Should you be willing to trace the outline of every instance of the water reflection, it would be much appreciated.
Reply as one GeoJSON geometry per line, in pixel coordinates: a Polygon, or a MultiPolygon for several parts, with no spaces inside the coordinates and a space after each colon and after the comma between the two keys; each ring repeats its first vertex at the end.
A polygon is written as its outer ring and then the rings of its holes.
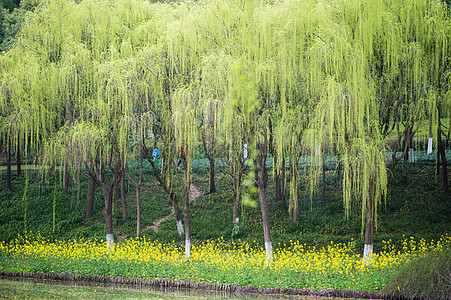
{"type": "MultiPolygon", "coordinates": [[[[179,288],[155,287],[146,286],[142,287],[138,285],[103,283],[64,281],[45,279],[13,278],[0,277],[0,291],[4,290],[7,284],[10,289],[18,289],[13,298],[18,299],[38,298],[55,299],[72,299],[76,298],[93,299],[123,299],[127,298],[138,299],[153,299],[157,298],[170,299],[267,299],[319,300],[342,299],[345,298],[318,297],[287,295],[270,295],[247,293],[230,293],[232,292],[179,288]],[[37,289],[36,295],[32,296],[32,291],[37,289]],[[13,283],[12,285],[7,283],[13,283]]],[[[5,298],[0,295],[0,298],[5,298]]]]}

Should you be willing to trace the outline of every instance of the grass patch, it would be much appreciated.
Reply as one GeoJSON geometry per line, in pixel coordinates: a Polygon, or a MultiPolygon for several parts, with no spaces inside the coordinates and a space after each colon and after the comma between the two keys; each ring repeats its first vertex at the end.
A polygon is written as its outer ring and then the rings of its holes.
{"type": "Polygon", "coordinates": [[[447,244],[447,247],[422,255],[405,264],[397,274],[392,278],[384,289],[384,292],[395,298],[414,299],[449,299],[451,292],[451,250],[447,244]]]}

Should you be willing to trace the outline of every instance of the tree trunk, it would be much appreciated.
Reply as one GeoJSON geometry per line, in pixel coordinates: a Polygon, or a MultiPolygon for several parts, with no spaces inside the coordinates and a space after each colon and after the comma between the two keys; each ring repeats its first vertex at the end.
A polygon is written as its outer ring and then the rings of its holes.
{"type": "Polygon", "coordinates": [[[413,138],[411,135],[409,143],[409,149],[408,158],[410,163],[414,163],[415,162],[415,158],[413,144],[413,138]]]}
{"type": "Polygon", "coordinates": [[[285,166],[286,161],[284,156],[282,160],[281,179],[281,195],[282,207],[283,211],[287,211],[286,199],[285,184],[285,171],[286,173],[285,166]]]}
{"type": "Polygon", "coordinates": [[[187,165],[188,164],[184,163],[185,171],[185,184],[183,196],[183,211],[184,215],[185,237],[185,257],[188,261],[190,258],[190,228],[189,207],[189,199],[190,183],[190,179],[188,178],[187,165]]]}
{"type": "Polygon", "coordinates": [[[282,198],[282,188],[281,177],[279,173],[279,172],[276,171],[275,177],[276,191],[276,200],[277,202],[281,202],[282,198]]]}
{"type": "Polygon", "coordinates": [[[239,229],[239,222],[241,203],[240,199],[241,199],[240,191],[241,175],[241,171],[240,173],[233,176],[233,221],[235,225],[235,229],[238,233],[239,229]]]}
{"type": "Polygon", "coordinates": [[[112,247],[114,246],[113,224],[112,213],[112,196],[111,189],[106,188],[105,186],[102,190],[104,198],[105,204],[105,214],[106,236],[106,240],[107,246],[112,247]]]}
{"type": "MultiPolygon", "coordinates": [[[[172,205],[176,214],[176,219],[177,229],[180,237],[184,232],[182,223],[181,218],[181,214],[176,195],[173,190],[171,182],[167,183],[160,175],[157,170],[154,162],[150,155],[149,150],[142,143],[142,153],[147,160],[148,160],[152,167],[154,174],[158,181],[165,191],[169,196],[169,205],[172,205]]],[[[163,159],[169,163],[166,164],[170,167],[169,159],[166,155],[166,150],[163,154],[163,159]]]]}
{"type": "Polygon", "coordinates": [[[86,214],[85,217],[87,219],[91,218],[93,214],[93,205],[94,201],[95,189],[96,185],[95,180],[90,177],[89,178],[89,184],[87,200],[86,214]]]}
{"type": "Polygon", "coordinates": [[[12,188],[11,181],[11,142],[10,137],[8,137],[7,146],[7,169],[6,182],[6,186],[9,190],[10,189],[12,188]]]}
{"type": "Polygon", "coordinates": [[[440,174],[440,152],[437,148],[436,157],[436,176],[438,177],[440,174]]]}
{"type": "Polygon", "coordinates": [[[123,218],[124,220],[127,216],[128,218],[128,212],[126,199],[125,182],[125,173],[123,170],[121,177],[121,198],[122,206],[123,218]]]}
{"type": "Polygon", "coordinates": [[[407,156],[404,156],[403,169],[403,184],[406,185],[407,183],[407,160],[408,160],[407,156]]]}
{"type": "Polygon", "coordinates": [[[298,160],[295,158],[291,160],[291,162],[292,176],[290,184],[291,184],[291,200],[290,211],[292,214],[293,221],[297,223],[299,220],[299,210],[298,189],[297,185],[298,181],[298,160]]]}
{"type": "Polygon", "coordinates": [[[214,193],[216,192],[215,181],[215,160],[213,154],[209,156],[208,156],[210,164],[210,178],[209,183],[210,187],[209,194],[214,193]]]}
{"type": "Polygon", "coordinates": [[[20,137],[18,137],[17,144],[16,158],[17,170],[17,176],[21,176],[22,172],[21,163],[21,154],[20,141],[20,137]]]}
{"type": "Polygon", "coordinates": [[[365,238],[364,253],[363,257],[364,261],[364,265],[370,266],[372,262],[373,244],[374,222],[375,213],[375,209],[372,192],[372,188],[367,199],[366,214],[365,238]]]}
{"type": "Polygon", "coordinates": [[[119,186],[120,185],[116,185],[114,189],[114,199],[120,199],[119,186]]]}
{"type": "Polygon", "coordinates": [[[275,175],[276,193],[276,200],[277,202],[281,201],[281,193],[282,195],[281,188],[281,184],[280,171],[277,166],[278,161],[278,157],[276,153],[273,152],[274,166],[276,167],[275,170],[275,175]]]}
{"type": "Polygon", "coordinates": [[[438,152],[440,152],[441,161],[442,169],[442,174],[444,193],[447,197],[448,196],[450,195],[448,183],[447,165],[445,149],[443,142],[440,134],[439,139],[438,152]]]}
{"type": "Polygon", "coordinates": [[[325,157],[323,153],[322,158],[322,201],[325,201],[326,185],[326,176],[325,161],[325,157]]]}
{"type": "Polygon", "coordinates": [[[137,215],[137,229],[136,236],[139,237],[141,233],[141,217],[140,200],[140,185],[135,185],[136,193],[136,197],[137,215]]]}
{"type": "Polygon", "coordinates": [[[114,169],[110,166],[109,166],[113,174],[113,178],[110,180],[104,168],[105,165],[100,165],[100,171],[93,162],[90,169],[87,163],[85,163],[87,173],[91,179],[95,180],[96,184],[99,186],[102,191],[104,199],[105,205],[105,219],[106,239],[106,243],[108,247],[114,247],[113,224],[113,220],[112,216],[113,212],[113,196],[115,188],[124,170],[118,164],[114,169]]]}
{"type": "MultiPolygon", "coordinates": [[[[135,187],[136,197],[137,217],[137,228],[136,235],[138,238],[141,233],[141,219],[140,198],[140,190],[142,182],[143,176],[143,168],[142,166],[143,158],[141,155],[140,160],[140,171],[139,180],[134,180],[131,175],[128,167],[128,163],[124,164],[126,165],[124,166],[130,181],[132,182],[135,187]]],[[[121,187],[121,188],[124,192],[125,195],[125,187],[121,187]]],[[[121,177],[121,185],[123,180],[123,177],[121,177]]]]}
{"type": "Polygon", "coordinates": [[[70,177],[68,167],[68,162],[66,161],[64,161],[64,189],[63,193],[66,195],[67,195],[69,183],[69,179],[70,177]]]}
{"type": "Polygon", "coordinates": [[[265,243],[266,263],[267,267],[272,261],[272,248],[271,241],[269,220],[269,216],[265,192],[268,178],[268,176],[265,163],[266,163],[268,144],[265,136],[265,142],[259,145],[260,155],[258,159],[259,172],[258,177],[255,181],[257,183],[259,200],[260,200],[262,217],[263,229],[265,243]]]}
{"type": "Polygon", "coordinates": [[[268,266],[272,261],[272,249],[270,232],[269,217],[268,209],[267,204],[265,192],[265,188],[263,184],[259,184],[258,187],[258,193],[261,206],[263,229],[265,243],[266,263],[268,266]]]}
{"type": "Polygon", "coordinates": [[[171,192],[170,197],[173,207],[174,211],[175,211],[176,219],[177,230],[180,237],[184,234],[183,223],[182,225],[180,206],[179,208],[177,197],[175,193],[173,192],[171,192]]]}

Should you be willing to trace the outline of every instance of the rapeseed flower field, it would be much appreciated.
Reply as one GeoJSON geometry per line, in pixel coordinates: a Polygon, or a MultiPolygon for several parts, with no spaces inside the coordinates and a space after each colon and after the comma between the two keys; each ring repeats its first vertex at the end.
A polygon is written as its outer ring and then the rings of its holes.
{"type": "Polygon", "coordinates": [[[365,266],[361,254],[356,251],[355,241],[344,244],[331,244],[320,248],[310,247],[295,241],[291,241],[275,249],[274,258],[270,266],[265,265],[266,258],[264,248],[255,243],[250,244],[239,240],[231,244],[226,243],[222,238],[192,246],[191,259],[187,261],[184,255],[184,247],[175,243],[167,244],[148,240],[144,237],[127,240],[123,243],[109,249],[104,241],[76,240],[62,241],[56,240],[52,241],[44,239],[39,233],[35,234],[31,232],[8,243],[0,242],[0,271],[17,272],[49,272],[132,277],[144,279],[161,278],[177,280],[192,280],[202,282],[217,282],[264,287],[305,288],[323,289],[327,288],[338,289],[366,290],[373,291],[380,290],[397,271],[399,267],[415,258],[433,250],[439,251],[450,245],[451,237],[447,235],[436,241],[416,240],[412,238],[405,238],[402,242],[402,249],[396,249],[392,240],[384,241],[384,245],[380,252],[373,253],[373,260],[371,266],[365,266]]]}

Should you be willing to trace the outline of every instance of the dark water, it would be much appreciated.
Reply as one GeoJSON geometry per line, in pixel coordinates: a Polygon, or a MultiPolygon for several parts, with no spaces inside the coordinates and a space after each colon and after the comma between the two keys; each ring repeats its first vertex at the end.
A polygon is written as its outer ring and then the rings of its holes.
{"type": "Polygon", "coordinates": [[[0,299],[190,299],[279,299],[315,300],[328,299],[341,299],[339,298],[313,297],[299,296],[273,295],[239,294],[232,294],[227,292],[209,291],[205,290],[183,289],[148,287],[143,288],[139,286],[114,284],[104,284],[85,282],[75,282],[59,281],[44,279],[34,279],[10,278],[0,277],[0,299]]]}

